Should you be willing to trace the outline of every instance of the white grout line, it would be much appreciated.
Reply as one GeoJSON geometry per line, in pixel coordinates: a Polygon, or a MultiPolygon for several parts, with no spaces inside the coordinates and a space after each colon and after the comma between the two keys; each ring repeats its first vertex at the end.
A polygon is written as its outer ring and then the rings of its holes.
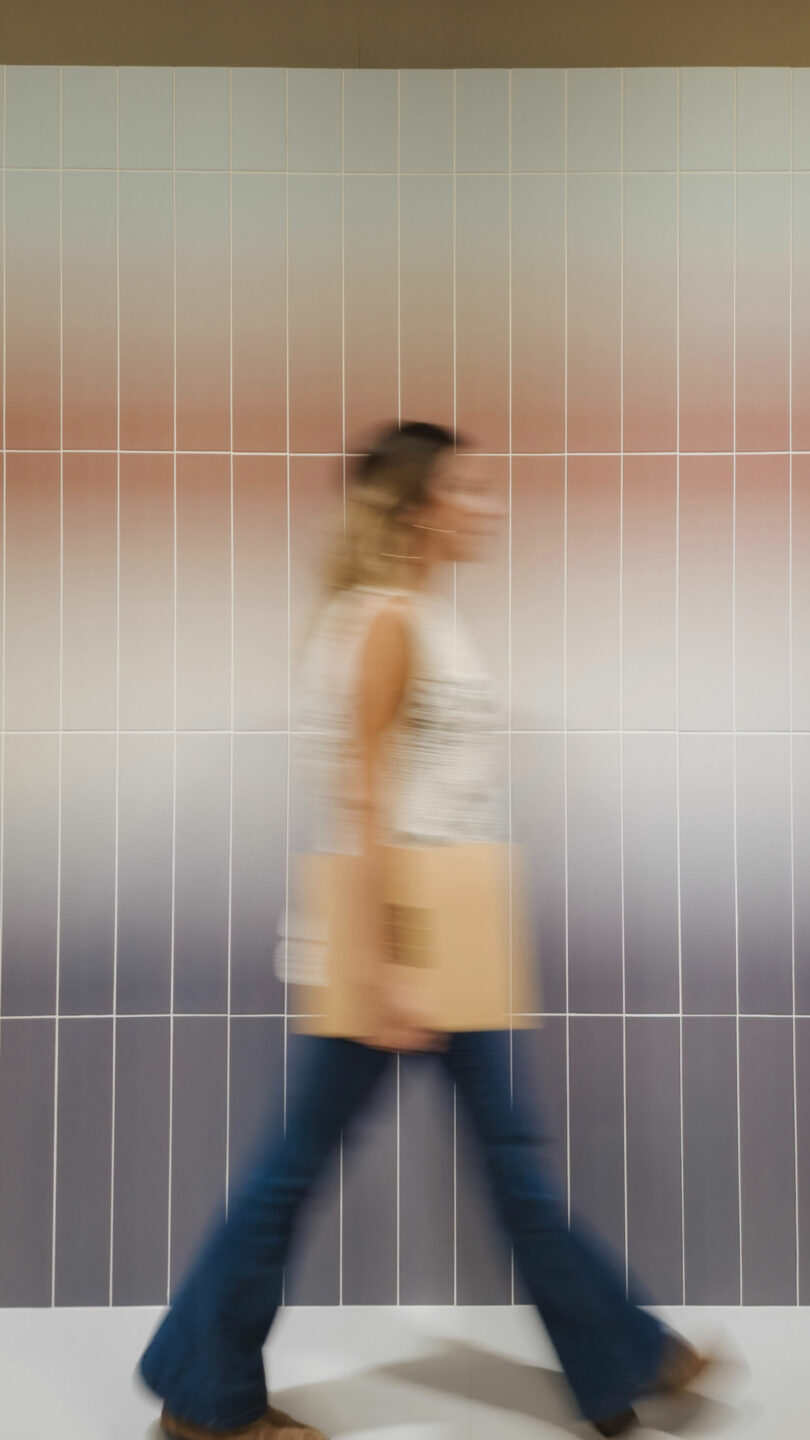
{"type": "MultiPolygon", "coordinates": [[[[401,285],[401,70],[397,69],[396,76],[396,268],[397,304],[397,424],[402,425],[402,358],[401,285]]],[[[400,1305],[401,1295],[401,1057],[397,1053],[396,1064],[396,1304],[400,1305]]]]}
{"type": "MultiPolygon", "coordinates": [[[[239,175],[283,177],[287,173],[294,177],[311,178],[335,178],[340,172],[336,170],[278,170],[237,168],[232,173],[239,175]]],[[[199,167],[183,166],[177,168],[176,174],[225,175],[229,173],[226,167],[199,167]]],[[[58,173],[58,166],[8,166],[8,173],[53,174],[58,173]]],[[[729,176],[735,173],[732,169],[702,169],[684,167],[680,173],[684,175],[713,176],[729,176]]],[[[577,167],[571,167],[568,173],[574,175],[599,177],[620,175],[622,171],[613,169],[584,170],[577,167]]],[[[130,167],[121,167],[121,173],[169,175],[172,171],[169,167],[130,167]]],[[[519,176],[560,178],[565,172],[560,170],[533,170],[515,169],[513,173],[519,176]]],[[[403,174],[420,178],[448,178],[455,172],[439,170],[420,171],[404,169],[403,174]]],[[[633,167],[627,169],[626,174],[655,176],[674,175],[679,172],[668,168],[654,169],[640,169],[633,167]]],[[[465,177],[502,177],[506,170],[470,170],[458,169],[455,173],[465,177]]],[[[114,173],[114,167],[65,166],[64,173],[114,173]]],[[[740,168],[735,172],[740,175],[788,175],[792,172],[785,168],[773,168],[766,171],[740,168]]],[[[389,178],[396,172],[390,170],[349,170],[348,174],[358,174],[364,177],[389,178]]],[[[810,174],[808,168],[796,168],[795,175],[810,174]]]]}
{"type": "Polygon", "coordinates": [[[568,246],[569,196],[568,165],[568,73],[567,68],[564,73],[564,150],[565,168],[564,191],[564,510],[563,561],[563,812],[564,834],[564,920],[566,1028],[565,1037],[566,1085],[566,1173],[567,1211],[569,1226],[571,1222],[571,1107],[570,1102],[571,1080],[570,1027],[570,932],[568,790],[569,752],[568,708],[568,524],[569,342],[569,279],[568,246]]]}
{"type": "MultiPolygon", "coordinates": [[[[453,347],[453,434],[457,429],[457,238],[456,232],[457,220],[457,188],[456,171],[457,147],[457,70],[452,70],[452,222],[452,325],[453,347]]],[[[454,1079],[453,1086],[453,1304],[458,1305],[458,1089],[454,1079]]],[[[455,658],[457,615],[457,565],[454,561],[453,570],[454,653],[455,658]]]]}
{"type": "Polygon", "coordinates": [[[629,1296],[628,1133],[627,1126],[627,980],[626,955],[625,837],[624,796],[624,578],[623,572],[624,552],[624,266],[625,258],[624,235],[624,68],[620,72],[620,147],[621,165],[619,221],[620,237],[619,286],[619,376],[620,398],[619,525],[619,651],[618,658],[619,678],[619,826],[621,958],[622,974],[622,1076],[623,1154],[624,1246],[625,1290],[629,1296]]]}
{"type": "MultiPolygon", "coordinates": [[[[118,449],[106,447],[95,448],[21,447],[7,447],[7,454],[48,454],[162,456],[186,455],[206,458],[235,456],[240,457],[286,459],[289,452],[291,458],[314,459],[343,459],[360,458],[362,452],[325,451],[198,450],[179,447],[175,449],[118,449]]],[[[476,451],[477,457],[507,460],[511,458],[544,459],[569,457],[589,459],[606,458],[620,459],[622,454],[635,458],[702,458],[713,459],[739,457],[766,458],[810,455],[810,450],[776,450],[767,448],[756,450],[708,450],[704,451],[674,450],[646,451],[627,449],[623,452],[599,450],[577,451],[502,451],[492,452],[476,451]]]]}
{"type": "Polygon", "coordinates": [[[225,1214],[227,1219],[230,1201],[231,1101],[231,1039],[233,919],[233,847],[235,731],[235,613],[235,547],[234,443],[234,426],[233,341],[234,333],[233,310],[233,251],[232,84],[233,69],[228,68],[228,138],[229,160],[228,191],[229,238],[229,425],[230,454],[229,461],[230,614],[229,741],[228,889],[227,908],[227,1013],[226,1036],[226,1124],[225,1147],[225,1214]]]}
{"type": "MultiPolygon", "coordinates": [[[[120,173],[116,167],[116,495],[116,683],[115,783],[114,886],[112,1065],[110,1197],[109,1276],[108,1302],[111,1307],[114,1301],[115,1150],[116,1144],[117,1057],[117,1017],[119,929],[120,782],[120,714],[121,668],[120,664],[121,554],[121,484],[120,461],[121,408],[120,339],[120,173]]],[[[115,129],[116,163],[119,157],[119,68],[115,69],[115,129]]]]}
{"type": "Polygon", "coordinates": [[[58,135],[59,157],[58,184],[58,281],[59,303],[59,402],[60,448],[59,471],[60,501],[59,640],[58,698],[58,764],[56,942],[54,1057],[52,1212],[51,1263],[51,1305],[56,1306],[56,1236],[57,1214],[59,1080],[59,1034],[61,962],[62,813],[64,646],[64,454],[63,450],[64,424],[63,265],[63,176],[61,168],[63,137],[63,69],[60,65],[58,96],[58,135]]]}
{"type": "Polygon", "coordinates": [[[794,179],[792,174],[794,153],[793,131],[794,111],[794,75],[792,67],[789,72],[789,120],[791,176],[789,182],[789,281],[788,344],[789,377],[788,390],[790,455],[789,459],[788,584],[788,628],[789,748],[789,799],[791,918],[791,968],[793,1023],[792,1044],[794,1144],[795,1243],[796,1247],[796,1281],[795,1304],[801,1304],[801,1273],[798,1106],[796,992],[795,815],[794,772],[794,732],[793,590],[793,272],[794,179]]]}
{"type": "MultiPolygon", "coordinates": [[[[285,886],[284,911],[285,957],[282,1092],[283,1129],[286,1136],[288,1082],[289,998],[288,964],[290,879],[291,770],[292,754],[291,609],[291,523],[290,334],[289,165],[289,67],[285,71],[285,345],[285,410],[286,460],[285,474],[286,486],[286,560],[287,654],[286,659],[287,731],[285,787],[285,886]]],[[[282,1280],[282,1305],[286,1305],[286,1270],[282,1280]]]]}
{"type": "MultiPolygon", "coordinates": [[[[2,477],[3,496],[2,501],[2,597],[2,655],[0,659],[0,939],[0,1018],[2,1014],[3,924],[5,898],[4,882],[5,876],[5,806],[6,718],[7,570],[7,416],[6,393],[7,359],[6,327],[7,313],[6,263],[7,149],[7,67],[2,66],[2,77],[2,189],[0,223],[0,252],[2,312],[2,415],[3,466],[2,477]]],[[[0,1057],[2,1053],[2,1022],[0,1022],[0,1057]]]]}
{"type": "Polygon", "coordinates": [[[733,451],[732,474],[733,497],[732,514],[732,718],[733,852],[735,931],[736,1049],[738,1216],[739,1230],[739,1305],[744,1303],[743,1269],[742,1146],[740,1071],[740,1001],[738,825],[737,764],[737,634],[736,630],[737,490],[737,195],[737,108],[738,70],[734,68],[732,110],[733,114],[734,178],[733,183],[732,310],[732,347],[733,451]]]}
{"type": "MultiPolygon", "coordinates": [[[[173,1013],[174,1019],[227,1019],[227,1011],[186,1011],[160,1012],[138,1012],[118,1011],[117,1018],[120,1023],[136,1020],[169,1019],[173,1013]]],[[[542,1020],[549,1019],[623,1019],[623,1012],[565,1011],[542,1010],[538,1012],[515,1012],[515,1018],[542,1020]]],[[[54,1013],[15,1013],[3,1015],[3,1023],[39,1021],[52,1022],[57,1018],[54,1013]]],[[[680,1011],[627,1011],[627,1018],[637,1020],[680,1019],[680,1011]]],[[[792,1023],[792,1010],[776,1013],[740,1012],[740,1018],[746,1020],[779,1020],[792,1023]]],[[[285,1019],[282,1012],[232,1012],[231,1019],[264,1021],[285,1019]]],[[[701,1020],[737,1019],[737,1011],[687,1012],[684,1018],[701,1020]]],[[[69,1013],[60,1017],[66,1021],[114,1018],[111,1011],[87,1014],[69,1013]]],[[[796,1020],[810,1020],[810,1013],[797,1012],[796,1020]]],[[[308,1018],[290,1010],[289,1019],[308,1018]]]]}
{"type": "Polygon", "coordinates": [[[681,790],[680,757],[681,742],[680,683],[680,453],[681,427],[680,378],[681,357],[680,352],[680,232],[681,220],[680,137],[681,73],[679,67],[676,71],[676,150],[678,165],[676,184],[676,428],[675,567],[675,661],[674,672],[675,694],[675,746],[677,934],[679,1012],[679,1106],[680,1162],[681,1252],[681,1304],[686,1304],[685,1153],[683,1066],[683,949],[681,839],[681,790]]]}
{"type": "Polygon", "coordinates": [[[167,1302],[171,1293],[173,1146],[174,1136],[174,1033],[176,906],[177,800],[177,708],[178,700],[177,677],[178,600],[177,487],[177,306],[176,283],[177,270],[176,173],[176,69],[172,69],[172,134],[173,156],[172,185],[172,264],[173,334],[172,338],[173,360],[173,648],[174,655],[173,674],[172,788],[171,901],[170,974],[169,1117],[167,1194],[168,1210],[167,1255],[167,1302]]]}
{"type": "MultiPolygon", "coordinates": [[[[345,280],[345,69],[341,69],[340,157],[340,264],[341,286],[341,431],[342,439],[341,462],[344,526],[346,517],[346,307],[345,280]]],[[[339,1199],[339,1254],[338,1259],[339,1305],[343,1306],[344,1236],[344,1136],[341,1130],[339,1153],[339,1175],[338,1179],[339,1199]]],[[[397,1056],[397,1079],[399,1065],[397,1056]]]]}
{"type": "MultiPolygon", "coordinates": [[[[514,1102],[514,1016],[513,897],[513,861],[511,848],[513,836],[513,737],[512,730],[513,708],[513,520],[513,299],[513,182],[512,172],[513,142],[512,120],[513,98],[512,72],[510,68],[508,75],[507,145],[508,161],[507,216],[507,310],[508,341],[507,354],[508,376],[508,428],[509,450],[508,473],[508,577],[507,600],[507,694],[508,744],[507,791],[509,862],[508,879],[508,910],[510,1045],[510,1097],[514,1102]]],[[[515,1305],[515,1253],[513,1243],[510,1249],[510,1304],[515,1305]]]]}

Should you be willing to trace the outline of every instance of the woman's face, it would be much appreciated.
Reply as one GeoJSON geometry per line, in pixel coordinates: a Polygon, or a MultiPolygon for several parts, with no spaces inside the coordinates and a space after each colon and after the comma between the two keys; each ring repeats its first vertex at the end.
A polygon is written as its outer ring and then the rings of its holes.
{"type": "Polygon", "coordinates": [[[417,534],[425,543],[425,549],[432,560],[443,562],[470,562],[485,559],[506,511],[485,468],[485,462],[476,462],[465,456],[463,466],[455,454],[448,452],[439,457],[433,475],[429,501],[416,516],[417,534]]]}

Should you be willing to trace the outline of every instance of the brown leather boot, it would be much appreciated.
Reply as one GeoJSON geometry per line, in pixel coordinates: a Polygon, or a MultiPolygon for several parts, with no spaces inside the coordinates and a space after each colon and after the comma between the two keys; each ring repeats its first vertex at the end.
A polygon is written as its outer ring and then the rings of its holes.
{"type": "Polygon", "coordinates": [[[199,1427],[175,1418],[164,1408],[161,1420],[162,1431],[172,1440],[326,1440],[322,1433],[295,1420],[286,1414],[271,1407],[264,1416],[247,1426],[225,1432],[204,1427],[199,1427]]]}
{"type": "Polygon", "coordinates": [[[710,1367],[712,1363],[710,1357],[699,1353],[680,1336],[674,1334],[667,1337],[663,1357],[657,1376],[650,1389],[650,1393],[666,1396],[675,1396],[689,1389],[710,1367]]]}

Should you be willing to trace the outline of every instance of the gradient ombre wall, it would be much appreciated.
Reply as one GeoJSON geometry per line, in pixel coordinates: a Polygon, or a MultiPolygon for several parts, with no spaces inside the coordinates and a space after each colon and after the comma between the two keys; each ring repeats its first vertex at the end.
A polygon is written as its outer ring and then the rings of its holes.
{"type": "MultiPolygon", "coordinates": [[[[3,365],[2,948],[0,1047],[0,1305],[160,1303],[225,1192],[264,1108],[282,1098],[290,1039],[270,960],[298,813],[289,774],[289,671],[318,521],[339,488],[343,454],[376,418],[452,419],[475,438],[510,503],[510,525],[490,570],[458,574],[457,594],[509,696],[512,830],[530,846],[534,917],[549,1016],[542,1031],[515,1038],[515,1061],[542,1090],[552,1147],[574,1205],[596,1221],[662,1302],[794,1303],[810,1296],[810,70],[326,71],[8,68],[4,74],[2,224],[3,365]]],[[[419,1067],[404,1066],[315,1205],[287,1299],[307,1303],[488,1303],[520,1298],[508,1256],[493,1239],[462,1116],[419,1067]]]]}

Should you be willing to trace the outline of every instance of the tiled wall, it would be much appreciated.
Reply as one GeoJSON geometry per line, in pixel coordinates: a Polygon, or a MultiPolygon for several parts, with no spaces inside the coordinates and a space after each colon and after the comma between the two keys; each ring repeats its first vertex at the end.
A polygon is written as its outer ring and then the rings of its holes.
{"type": "MultiPolygon", "coordinates": [[[[290,774],[290,657],[306,606],[308,566],[325,498],[339,491],[344,455],[376,418],[452,420],[477,440],[510,504],[510,522],[489,572],[458,573],[458,597],[512,702],[509,735],[513,833],[530,846],[533,914],[549,1018],[514,1045],[544,1103],[552,1152],[571,1195],[665,1302],[792,1303],[810,1298],[810,297],[810,70],[353,72],[8,68],[3,78],[2,276],[3,578],[0,1062],[0,1305],[159,1303],[224,1196],[265,1108],[279,1106],[295,1044],[270,962],[298,809],[290,774]]],[[[424,1068],[403,1065],[317,1201],[287,1293],[293,1303],[483,1302],[520,1298],[508,1255],[492,1237],[462,1116],[424,1068]]]]}

